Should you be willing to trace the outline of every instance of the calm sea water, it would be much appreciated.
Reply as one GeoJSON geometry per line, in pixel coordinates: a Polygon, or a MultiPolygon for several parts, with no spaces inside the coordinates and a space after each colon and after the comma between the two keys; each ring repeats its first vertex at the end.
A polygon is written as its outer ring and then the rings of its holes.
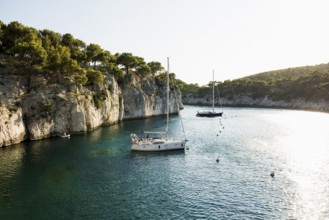
{"type": "MultiPolygon", "coordinates": [[[[181,115],[186,133],[189,148],[186,152],[139,153],[130,151],[130,134],[152,129],[156,130],[165,127],[165,119],[161,117],[144,120],[129,121],[116,125],[102,128],[87,134],[73,136],[69,139],[54,138],[40,141],[25,143],[0,149],[0,219],[329,219],[329,114],[302,111],[238,108],[224,108],[224,116],[220,118],[197,118],[194,114],[203,107],[186,106],[181,115]],[[272,171],[276,173],[274,179],[269,175],[272,171]]],[[[180,117],[172,117],[170,127],[177,134],[182,134],[180,117]]]]}

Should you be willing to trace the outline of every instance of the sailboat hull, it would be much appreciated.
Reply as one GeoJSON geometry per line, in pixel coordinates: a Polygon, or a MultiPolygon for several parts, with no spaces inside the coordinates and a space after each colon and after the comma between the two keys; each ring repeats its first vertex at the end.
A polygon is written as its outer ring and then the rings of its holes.
{"type": "Polygon", "coordinates": [[[221,117],[223,113],[224,112],[212,112],[208,111],[210,112],[199,112],[195,115],[198,117],[221,117]]]}
{"type": "Polygon", "coordinates": [[[173,140],[155,140],[155,141],[151,139],[152,140],[141,140],[134,143],[133,141],[132,145],[131,150],[136,151],[163,151],[180,150],[184,150],[185,148],[185,141],[173,140]]]}
{"type": "Polygon", "coordinates": [[[224,112],[216,112],[214,111],[215,101],[215,95],[214,90],[215,86],[214,75],[214,71],[213,69],[213,73],[212,90],[212,111],[208,110],[210,111],[205,111],[197,112],[196,116],[199,117],[221,117],[223,113],[224,112]]]}

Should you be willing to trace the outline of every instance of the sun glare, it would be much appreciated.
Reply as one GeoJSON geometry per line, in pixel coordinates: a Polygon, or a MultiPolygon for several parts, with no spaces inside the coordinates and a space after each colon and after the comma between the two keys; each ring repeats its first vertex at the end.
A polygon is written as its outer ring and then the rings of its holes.
{"type": "Polygon", "coordinates": [[[295,201],[292,202],[294,213],[294,217],[300,219],[321,219],[321,210],[325,209],[325,203],[326,205],[328,195],[322,193],[326,191],[326,180],[321,179],[328,170],[329,165],[328,156],[323,156],[329,154],[329,134],[328,136],[329,126],[329,117],[324,117],[323,113],[316,113],[293,111],[291,112],[285,112],[269,119],[276,123],[279,123],[281,129],[276,138],[277,142],[275,147],[280,147],[280,150],[286,164],[284,168],[285,175],[293,182],[294,188],[294,192],[289,192],[295,194],[295,201]],[[328,121],[324,123],[324,120],[328,121]]]}

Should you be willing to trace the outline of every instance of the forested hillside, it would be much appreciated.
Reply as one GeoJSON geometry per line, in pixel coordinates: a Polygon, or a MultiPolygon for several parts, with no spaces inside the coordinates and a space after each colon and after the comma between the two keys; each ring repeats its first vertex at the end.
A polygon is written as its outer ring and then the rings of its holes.
{"type": "Polygon", "coordinates": [[[269,71],[252,75],[250,76],[244,77],[251,80],[261,80],[270,82],[282,79],[290,78],[294,78],[298,77],[302,75],[307,75],[311,74],[315,72],[328,73],[329,71],[329,63],[325,64],[321,64],[312,66],[306,66],[291,68],[279,70],[269,71]]]}
{"type": "Polygon", "coordinates": [[[133,74],[142,78],[157,75],[164,72],[164,69],[158,61],[147,62],[141,57],[136,56],[131,53],[120,53],[113,54],[94,43],[87,44],[81,40],[73,37],[70,33],[62,34],[47,29],[41,30],[26,26],[16,21],[12,22],[7,25],[0,21],[0,67],[7,65],[17,68],[23,68],[27,74],[41,72],[53,78],[66,78],[72,82],[84,85],[100,82],[104,80],[104,75],[109,74],[113,75],[120,85],[125,79],[129,79],[128,74],[133,74]]]}
{"type": "MultiPolygon", "coordinates": [[[[329,64],[321,64],[321,65],[301,67],[292,68],[261,73],[234,80],[229,80],[222,82],[215,82],[216,88],[222,98],[231,99],[235,96],[248,96],[254,99],[263,97],[267,97],[274,101],[278,100],[289,101],[300,98],[304,99],[306,101],[318,102],[324,100],[329,102],[329,64]]],[[[209,95],[211,92],[212,81],[206,86],[200,87],[195,84],[182,84],[182,88],[183,95],[193,94],[196,97],[203,97],[209,95]]]]}

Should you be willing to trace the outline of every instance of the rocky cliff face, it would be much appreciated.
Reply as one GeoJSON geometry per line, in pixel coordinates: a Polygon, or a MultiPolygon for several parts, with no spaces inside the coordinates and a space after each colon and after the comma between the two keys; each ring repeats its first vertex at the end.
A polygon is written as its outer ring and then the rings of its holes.
{"type": "Polygon", "coordinates": [[[18,143],[27,138],[26,126],[23,122],[23,110],[21,107],[21,98],[26,92],[26,79],[21,78],[20,76],[15,76],[15,74],[9,74],[6,72],[3,73],[7,76],[0,75],[0,146],[6,145],[5,146],[18,143]]]}
{"type": "MultiPolygon", "coordinates": [[[[260,98],[255,99],[249,96],[238,96],[234,95],[231,99],[226,98],[222,98],[219,100],[215,100],[215,105],[220,106],[220,105],[227,106],[232,106],[243,107],[241,106],[250,107],[258,107],[277,108],[300,109],[308,110],[319,111],[329,112],[329,103],[325,101],[317,102],[309,102],[302,98],[295,99],[290,101],[276,100],[271,100],[268,96],[260,98]]],[[[208,96],[204,97],[198,97],[191,95],[185,95],[182,99],[183,104],[192,105],[207,105],[212,106],[212,97],[208,96]]]]}
{"type": "MultiPolygon", "coordinates": [[[[131,119],[148,117],[153,116],[166,114],[166,106],[167,102],[166,93],[166,86],[157,84],[154,78],[148,78],[142,79],[135,77],[131,77],[130,83],[124,86],[122,91],[123,95],[124,105],[124,115],[123,119],[131,119]]],[[[171,88],[170,93],[169,103],[170,109],[170,113],[178,113],[182,107],[181,98],[181,94],[179,90],[171,88]]]]}
{"type": "Polygon", "coordinates": [[[65,132],[74,133],[78,133],[92,130],[100,126],[105,125],[112,124],[122,120],[122,113],[123,105],[120,99],[121,95],[121,91],[113,77],[106,77],[104,84],[99,84],[88,87],[73,84],[65,86],[61,84],[41,85],[36,86],[34,90],[24,96],[22,106],[28,133],[31,140],[39,139],[64,133],[65,132]]]}
{"type": "MultiPolygon", "coordinates": [[[[25,73],[17,71],[10,71],[4,68],[0,72],[0,147],[18,143],[27,139],[36,140],[59,135],[65,133],[78,133],[90,131],[102,126],[117,123],[125,119],[130,119],[148,117],[155,115],[160,115],[166,113],[166,104],[165,89],[158,86],[153,78],[143,80],[136,77],[131,76],[131,82],[120,88],[114,77],[107,75],[103,83],[86,86],[75,84],[64,78],[58,77],[56,82],[45,75],[39,74],[33,74],[30,79],[25,73]]],[[[177,112],[182,106],[181,102],[175,101],[174,95],[171,95],[170,101],[172,105],[171,110],[172,113],[177,112]]],[[[176,96],[180,97],[180,93],[176,91],[176,96]]]]}

